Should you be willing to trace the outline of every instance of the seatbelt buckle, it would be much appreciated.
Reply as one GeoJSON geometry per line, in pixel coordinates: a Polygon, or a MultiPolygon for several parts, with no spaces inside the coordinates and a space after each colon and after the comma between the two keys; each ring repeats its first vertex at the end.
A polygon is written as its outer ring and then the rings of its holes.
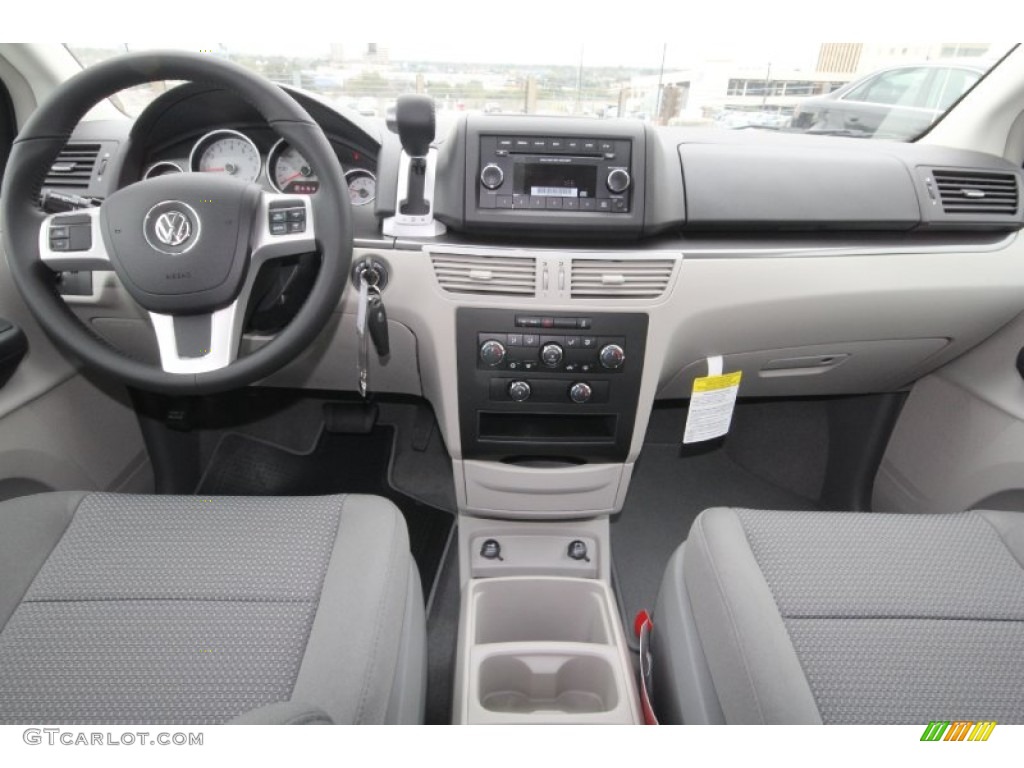
{"type": "Polygon", "coordinates": [[[641,609],[637,614],[634,621],[634,633],[638,637],[640,646],[640,696],[645,725],[658,725],[659,722],[653,708],[650,694],[652,689],[652,666],[653,662],[650,647],[651,632],[653,628],[653,623],[648,612],[641,609]]]}

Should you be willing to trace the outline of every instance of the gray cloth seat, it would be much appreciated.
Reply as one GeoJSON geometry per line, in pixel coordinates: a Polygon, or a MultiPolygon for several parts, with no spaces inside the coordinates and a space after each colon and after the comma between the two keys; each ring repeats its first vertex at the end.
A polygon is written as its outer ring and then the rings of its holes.
{"type": "Polygon", "coordinates": [[[936,720],[993,720],[1003,723],[1024,723],[1024,513],[983,511],[942,515],[800,512],[716,508],[702,512],[668,565],[655,608],[652,642],[654,700],[659,717],[668,722],[731,723],[920,724],[936,720]]]}
{"type": "Polygon", "coordinates": [[[410,555],[407,528],[399,511],[386,499],[360,495],[280,498],[140,496],[52,492],[0,503],[0,723],[355,723],[418,722],[422,717],[425,695],[425,617],[418,573],[410,555]]]}

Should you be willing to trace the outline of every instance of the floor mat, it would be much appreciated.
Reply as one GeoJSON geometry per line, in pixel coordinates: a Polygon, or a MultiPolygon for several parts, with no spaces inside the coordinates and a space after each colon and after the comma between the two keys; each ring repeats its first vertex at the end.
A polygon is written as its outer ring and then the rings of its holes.
{"type": "Polygon", "coordinates": [[[652,610],[666,565],[673,552],[685,539],[695,517],[706,508],[716,506],[746,506],[768,509],[814,509],[814,502],[754,475],[739,465],[721,448],[700,453],[674,444],[648,444],[644,445],[634,471],[622,512],[612,519],[611,532],[613,564],[625,626],[632,627],[633,619],[639,609],[652,610]]]}
{"type": "Polygon", "coordinates": [[[408,526],[411,550],[420,572],[425,596],[429,595],[442,563],[446,544],[454,522],[453,514],[427,505],[392,488],[387,480],[395,429],[388,425],[379,425],[366,435],[333,434],[323,430],[311,452],[299,453],[250,437],[233,433],[225,434],[220,440],[195,493],[207,495],[295,495],[299,496],[344,493],[376,494],[388,498],[401,510],[408,526]]]}

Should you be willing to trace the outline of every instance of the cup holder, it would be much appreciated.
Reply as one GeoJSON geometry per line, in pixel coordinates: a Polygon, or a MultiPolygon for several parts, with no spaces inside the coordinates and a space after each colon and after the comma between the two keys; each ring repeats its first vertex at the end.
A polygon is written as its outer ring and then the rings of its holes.
{"type": "Polygon", "coordinates": [[[545,712],[572,714],[593,714],[613,711],[618,705],[618,693],[614,671],[609,661],[600,656],[561,654],[540,652],[490,656],[481,662],[478,679],[479,683],[478,700],[485,710],[497,713],[529,714],[545,712]]]}

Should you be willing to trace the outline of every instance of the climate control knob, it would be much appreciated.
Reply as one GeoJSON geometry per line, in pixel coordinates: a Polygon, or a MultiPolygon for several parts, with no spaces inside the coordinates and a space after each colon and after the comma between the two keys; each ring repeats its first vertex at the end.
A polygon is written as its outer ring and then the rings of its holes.
{"type": "Polygon", "coordinates": [[[511,399],[516,402],[524,402],[530,397],[532,390],[528,382],[518,380],[511,382],[508,386],[508,394],[511,399]]]}
{"type": "Polygon", "coordinates": [[[490,190],[494,190],[501,186],[504,180],[504,173],[498,165],[494,164],[489,164],[481,170],[480,179],[483,186],[490,190]]]}
{"type": "Polygon", "coordinates": [[[574,403],[581,404],[587,403],[592,398],[592,388],[587,383],[581,382],[577,382],[570,387],[569,396],[574,403]]]}
{"type": "Polygon", "coordinates": [[[487,365],[493,367],[501,364],[504,360],[506,356],[506,348],[501,342],[492,339],[484,342],[480,348],[480,359],[487,365]]]}
{"type": "Polygon", "coordinates": [[[552,368],[556,368],[561,364],[564,355],[562,347],[555,343],[548,343],[543,346],[540,354],[541,360],[545,366],[552,368]]]}
{"type": "Polygon", "coordinates": [[[631,178],[629,172],[620,168],[611,170],[608,175],[606,180],[606,184],[610,192],[620,194],[628,190],[631,184],[631,178]]]}
{"type": "Polygon", "coordinates": [[[614,344],[608,344],[601,349],[599,355],[599,359],[602,366],[606,369],[614,370],[622,367],[625,359],[625,353],[621,346],[614,344]]]}

